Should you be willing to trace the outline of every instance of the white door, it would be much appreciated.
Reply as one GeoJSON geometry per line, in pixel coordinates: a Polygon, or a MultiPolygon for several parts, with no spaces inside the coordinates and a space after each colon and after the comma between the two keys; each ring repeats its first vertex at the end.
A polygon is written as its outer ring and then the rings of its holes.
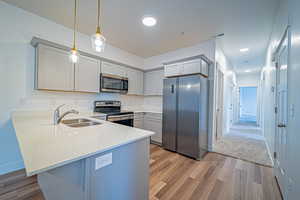
{"type": "Polygon", "coordinates": [[[216,121],[216,139],[218,140],[223,134],[223,118],[224,108],[223,110],[224,104],[224,76],[222,72],[218,69],[217,70],[217,100],[216,98],[217,105],[216,112],[217,110],[216,121]]]}
{"type": "Polygon", "coordinates": [[[288,49],[287,42],[288,40],[287,37],[283,40],[282,44],[277,52],[278,52],[276,64],[276,103],[277,107],[276,122],[276,126],[275,149],[275,174],[277,178],[279,185],[284,196],[285,192],[284,186],[287,182],[286,175],[286,155],[287,133],[287,125],[288,113],[287,90],[287,78],[288,56],[288,49]]]}

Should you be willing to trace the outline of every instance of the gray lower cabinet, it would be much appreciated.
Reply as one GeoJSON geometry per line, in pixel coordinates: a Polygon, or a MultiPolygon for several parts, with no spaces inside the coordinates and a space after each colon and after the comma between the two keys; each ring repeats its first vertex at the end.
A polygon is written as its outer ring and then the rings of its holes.
{"type": "Polygon", "coordinates": [[[69,164],[38,174],[38,181],[44,195],[47,200],[144,200],[148,199],[149,191],[149,138],[141,140],[119,147],[69,164]],[[98,159],[105,157],[104,162],[99,163],[98,159]],[[111,164],[106,164],[109,159],[113,160],[111,164]]]}
{"type": "Polygon", "coordinates": [[[155,135],[151,136],[151,142],[161,145],[162,143],[162,114],[160,113],[156,113],[146,112],[144,113],[139,113],[135,114],[134,125],[134,127],[152,131],[155,132],[155,135]]]}
{"type": "Polygon", "coordinates": [[[144,113],[135,113],[134,116],[134,127],[137,128],[143,129],[144,127],[144,113]]]}

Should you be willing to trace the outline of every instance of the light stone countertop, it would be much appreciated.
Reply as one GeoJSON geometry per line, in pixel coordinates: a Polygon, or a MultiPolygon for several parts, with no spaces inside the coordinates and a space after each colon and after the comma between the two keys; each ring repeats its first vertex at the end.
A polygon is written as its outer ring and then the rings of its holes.
{"type": "Polygon", "coordinates": [[[75,115],[71,114],[65,118],[67,119],[84,118],[103,123],[99,125],[77,128],[72,128],[63,124],[55,125],[53,123],[53,112],[39,111],[17,111],[12,114],[13,123],[23,159],[25,164],[26,172],[28,176],[34,175],[76,161],[127,144],[149,137],[155,133],[153,132],[121,125],[97,119],[89,118],[90,115],[75,115]]]}

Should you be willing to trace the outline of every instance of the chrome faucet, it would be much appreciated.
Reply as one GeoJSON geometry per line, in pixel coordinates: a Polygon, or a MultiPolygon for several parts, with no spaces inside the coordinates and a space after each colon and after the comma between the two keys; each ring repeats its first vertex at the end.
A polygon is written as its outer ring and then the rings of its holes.
{"type": "Polygon", "coordinates": [[[64,106],[66,104],[64,104],[59,106],[55,109],[54,114],[54,123],[55,125],[59,124],[66,115],[71,114],[79,114],[79,112],[73,109],[64,113],[61,116],[60,113],[60,108],[64,106]]]}

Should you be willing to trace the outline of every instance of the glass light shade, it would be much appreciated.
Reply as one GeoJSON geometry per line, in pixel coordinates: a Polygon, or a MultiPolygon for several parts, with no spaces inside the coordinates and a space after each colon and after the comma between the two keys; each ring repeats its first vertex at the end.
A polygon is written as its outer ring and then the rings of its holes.
{"type": "Polygon", "coordinates": [[[69,58],[70,62],[74,63],[78,63],[79,59],[79,53],[76,49],[72,49],[69,54],[69,58]]]}
{"type": "Polygon", "coordinates": [[[98,33],[97,33],[93,35],[92,35],[91,39],[92,43],[92,46],[95,51],[100,52],[104,51],[106,39],[105,38],[102,34],[98,33]]]}

